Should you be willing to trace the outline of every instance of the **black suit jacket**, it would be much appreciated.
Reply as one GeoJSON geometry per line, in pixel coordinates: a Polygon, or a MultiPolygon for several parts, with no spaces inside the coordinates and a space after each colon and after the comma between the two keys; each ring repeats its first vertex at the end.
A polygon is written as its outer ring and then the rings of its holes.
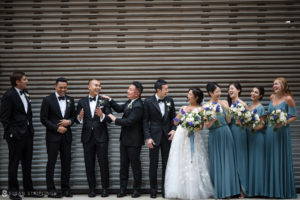
{"type": "Polygon", "coordinates": [[[176,115],[175,109],[174,102],[172,98],[167,96],[165,98],[165,112],[164,116],[162,116],[159,105],[155,96],[156,95],[153,95],[145,100],[144,103],[144,112],[143,123],[144,135],[145,139],[147,139],[152,138],[157,146],[158,145],[160,144],[161,135],[164,134],[168,139],[168,133],[172,130],[176,130],[176,126],[174,125],[173,120],[176,115]]]}
{"type": "Polygon", "coordinates": [[[103,106],[102,110],[105,115],[104,121],[100,122],[100,117],[94,113],[94,117],[92,118],[90,109],[89,100],[89,96],[82,98],[78,103],[77,107],[76,118],[77,123],[79,123],[78,119],[77,121],[77,117],[83,107],[84,113],[82,131],[81,141],[84,143],[88,143],[92,137],[91,138],[92,134],[93,134],[97,142],[108,142],[108,137],[107,122],[110,123],[111,119],[107,116],[112,113],[111,112],[110,106],[108,100],[99,96],[97,102],[96,107],[103,106]]]}
{"type": "Polygon", "coordinates": [[[27,131],[28,129],[30,134],[32,138],[34,133],[32,122],[32,115],[31,102],[29,98],[28,91],[25,91],[25,95],[28,105],[28,110],[26,114],[25,109],[22,101],[18,93],[14,87],[12,87],[3,95],[1,103],[0,117],[0,121],[1,121],[4,127],[4,139],[12,138],[19,139],[17,140],[23,139],[23,137],[27,131]]]}
{"type": "Polygon", "coordinates": [[[46,127],[46,141],[52,142],[56,142],[60,141],[63,136],[65,135],[67,142],[71,143],[72,139],[72,135],[71,126],[74,122],[75,118],[75,110],[74,99],[71,97],[66,95],[66,107],[65,116],[62,116],[57,98],[54,92],[52,94],[44,98],[41,107],[40,116],[40,120],[42,124],[46,127]],[[57,132],[58,126],[57,124],[62,120],[63,119],[71,120],[71,125],[67,127],[67,131],[65,134],[61,134],[57,132]]]}
{"type": "Polygon", "coordinates": [[[121,126],[121,131],[120,140],[123,145],[130,146],[141,146],[144,144],[143,129],[143,103],[141,99],[140,98],[135,100],[131,106],[129,108],[128,106],[131,101],[132,100],[129,100],[124,104],[120,106],[113,100],[110,101],[111,106],[115,111],[120,113],[122,112],[124,113],[121,120],[120,118],[116,119],[115,124],[121,126]]]}

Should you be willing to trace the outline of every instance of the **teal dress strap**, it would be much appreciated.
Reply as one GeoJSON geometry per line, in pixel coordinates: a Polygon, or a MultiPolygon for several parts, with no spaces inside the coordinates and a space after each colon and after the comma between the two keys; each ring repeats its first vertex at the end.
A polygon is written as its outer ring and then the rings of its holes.
{"type": "Polygon", "coordinates": [[[288,115],[291,116],[297,116],[297,111],[296,107],[288,106],[288,115]]]}
{"type": "Polygon", "coordinates": [[[261,104],[256,108],[257,110],[257,114],[260,116],[258,117],[266,116],[267,115],[265,110],[263,106],[261,104]]]}

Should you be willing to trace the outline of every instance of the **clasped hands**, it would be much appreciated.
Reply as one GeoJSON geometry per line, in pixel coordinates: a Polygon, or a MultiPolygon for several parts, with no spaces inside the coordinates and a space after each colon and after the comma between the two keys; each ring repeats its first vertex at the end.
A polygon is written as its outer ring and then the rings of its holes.
{"type": "Polygon", "coordinates": [[[57,132],[61,134],[63,134],[67,131],[67,127],[71,124],[71,120],[62,119],[64,120],[59,120],[61,121],[57,124],[58,126],[57,132]]]}

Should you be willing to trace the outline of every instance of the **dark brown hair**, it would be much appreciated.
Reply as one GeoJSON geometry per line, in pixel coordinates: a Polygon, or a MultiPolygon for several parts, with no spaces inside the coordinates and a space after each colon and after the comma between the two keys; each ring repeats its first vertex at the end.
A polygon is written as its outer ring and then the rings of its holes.
{"type": "Polygon", "coordinates": [[[12,86],[15,87],[17,85],[16,82],[17,80],[21,81],[22,77],[27,75],[23,72],[21,71],[14,71],[10,76],[10,81],[12,86]]]}

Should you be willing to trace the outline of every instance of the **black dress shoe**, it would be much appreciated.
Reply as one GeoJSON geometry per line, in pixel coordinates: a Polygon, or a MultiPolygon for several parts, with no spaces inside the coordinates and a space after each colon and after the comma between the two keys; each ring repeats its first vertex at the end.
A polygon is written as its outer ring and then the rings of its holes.
{"type": "Polygon", "coordinates": [[[18,192],[13,192],[9,195],[9,199],[14,200],[22,200],[22,199],[18,194],[18,192]]]}
{"type": "Polygon", "coordinates": [[[25,192],[24,197],[28,197],[39,198],[43,198],[44,196],[43,192],[39,191],[31,191],[29,192],[25,192]]]}
{"type": "Polygon", "coordinates": [[[88,194],[88,197],[92,198],[96,196],[96,194],[94,190],[90,190],[88,194]]]}
{"type": "Polygon", "coordinates": [[[101,195],[101,197],[108,197],[109,196],[108,189],[104,188],[103,189],[101,195]]]}
{"type": "Polygon", "coordinates": [[[141,196],[138,190],[136,189],[134,189],[132,195],[131,196],[132,198],[136,198],[141,196]]]}
{"type": "Polygon", "coordinates": [[[62,198],[62,195],[61,194],[56,192],[57,191],[50,191],[48,195],[49,198],[62,198]]]}
{"type": "Polygon", "coordinates": [[[124,189],[120,189],[119,193],[117,195],[118,198],[126,196],[126,190],[124,189]]]}
{"type": "Polygon", "coordinates": [[[151,199],[152,198],[156,198],[157,194],[157,190],[155,189],[151,189],[150,194],[151,199]]]}
{"type": "Polygon", "coordinates": [[[71,191],[69,190],[65,190],[67,191],[63,191],[62,195],[65,197],[72,197],[73,195],[71,191]]]}

